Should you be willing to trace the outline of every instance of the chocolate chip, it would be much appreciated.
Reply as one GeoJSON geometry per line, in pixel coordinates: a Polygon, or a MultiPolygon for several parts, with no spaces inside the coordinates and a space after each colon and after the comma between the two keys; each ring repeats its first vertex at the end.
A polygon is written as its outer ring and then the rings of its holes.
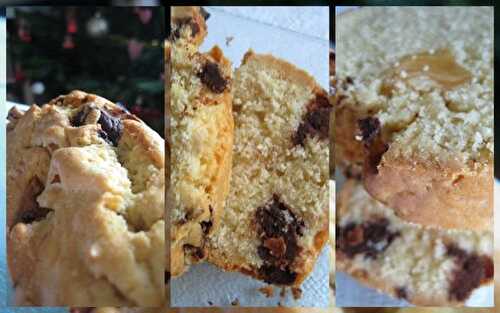
{"type": "Polygon", "coordinates": [[[87,307],[85,308],[70,308],[69,311],[71,313],[92,313],[95,308],[96,307],[87,307]]]}
{"type": "Polygon", "coordinates": [[[368,221],[361,224],[350,223],[343,227],[339,226],[336,231],[338,235],[336,242],[336,248],[350,258],[352,258],[359,254],[363,254],[365,258],[375,259],[378,255],[386,250],[390,246],[394,239],[400,236],[400,232],[389,230],[389,221],[385,218],[378,218],[371,221],[368,221]]]}
{"type": "Polygon", "coordinates": [[[36,200],[37,196],[42,192],[44,188],[43,184],[39,178],[35,176],[30,180],[23,193],[18,210],[15,217],[14,224],[21,222],[22,223],[29,224],[34,222],[39,221],[46,217],[50,210],[39,206],[36,200]]]}
{"type": "Polygon", "coordinates": [[[231,304],[233,306],[239,306],[239,299],[236,299],[232,301],[231,304]]]}
{"type": "Polygon", "coordinates": [[[263,280],[267,283],[281,285],[290,285],[294,283],[297,277],[297,273],[291,271],[289,267],[282,268],[275,266],[268,265],[264,265],[259,269],[259,273],[263,278],[263,280]]]}
{"type": "Polygon", "coordinates": [[[209,13],[202,7],[200,7],[200,12],[205,21],[207,21],[209,19],[210,15],[210,13],[209,13]]]}
{"type": "Polygon", "coordinates": [[[196,259],[198,260],[202,260],[205,256],[205,254],[202,248],[193,246],[194,245],[186,244],[183,247],[186,254],[190,255],[196,259]]]}
{"type": "Polygon", "coordinates": [[[329,122],[332,106],[326,96],[322,94],[317,94],[315,98],[308,104],[308,110],[292,139],[293,144],[304,146],[304,143],[307,136],[313,137],[316,136],[323,140],[329,138],[329,122]]]}
{"type": "Polygon", "coordinates": [[[259,272],[265,282],[286,285],[291,284],[295,281],[297,274],[291,270],[291,266],[301,249],[298,245],[297,241],[297,237],[303,235],[303,230],[305,226],[303,221],[296,217],[289,207],[280,200],[279,196],[273,194],[273,199],[264,206],[260,207],[256,210],[255,220],[257,233],[261,241],[257,251],[264,263],[259,272]]]}
{"type": "Polygon", "coordinates": [[[387,151],[389,147],[384,141],[382,137],[382,130],[380,122],[378,118],[372,117],[367,117],[358,121],[358,125],[366,152],[366,156],[363,168],[367,175],[373,175],[378,174],[378,165],[380,164],[383,154],[387,151]]]}
{"type": "Polygon", "coordinates": [[[396,287],[394,291],[397,298],[402,299],[408,300],[408,298],[407,289],[404,287],[396,287]]]}
{"type": "Polygon", "coordinates": [[[379,120],[378,118],[370,117],[366,117],[368,118],[360,119],[358,122],[358,126],[360,130],[363,143],[364,142],[370,142],[379,134],[381,129],[381,125],[379,120]]]}
{"type": "Polygon", "coordinates": [[[177,18],[174,22],[175,26],[172,32],[171,37],[172,40],[176,40],[176,39],[180,38],[181,33],[181,29],[185,27],[189,27],[191,30],[191,36],[193,37],[197,35],[200,31],[200,28],[198,24],[190,17],[185,17],[187,18],[177,18]]]}
{"type": "Polygon", "coordinates": [[[206,236],[209,233],[213,223],[212,222],[211,220],[207,221],[204,221],[200,223],[203,232],[206,236]]]}
{"type": "Polygon", "coordinates": [[[101,114],[97,123],[101,125],[101,128],[103,132],[99,132],[99,135],[107,142],[112,145],[117,146],[118,142],[121,137],[123,131],[123,127],[121,119],[112,116],[105,111],[101,110],[101,114]]]}
{"type": "Polygon", "coordinates": [[[228,82],[222,75],[218,65],[216,63],[208,61],[208,62],[204,64],[201,70],[198,74],[198,76],[204,85],[206,85],[212,92],[217,93],[221,93],[227,88],[228,82]]]}
{"type": "Polygon", "coordinates": [[[447,255],[452,257],[455,259],[456,267],[452,274],[452,278],[450,282],[449,293],[449,299],[462,302],[468,298],[474,289],[493,278],[494,269],[493,260],[488,256],[481,256],[474,253],[469,253],[454,244],[449,244],[447,247],[447,255]]]}
{"type": "Polygon", "coordinates": [[[168,284],[170,280],[171,276],[171,273],[169,271],[165,271],[164,278],[165,284],[168,284]]]}
{"type": "Polygon", "coordinates": [[[213,302],[212,301],[208,301],[208,304],[211,306],[213,306],[213,302]]]}
{"type": "Polygon", "coordinates": [[[70,124],[75,127],[77,127],[82,126],[85,122],[87,115],[86,109],[84,108],[76,113],[70,121],[70,124]]]}

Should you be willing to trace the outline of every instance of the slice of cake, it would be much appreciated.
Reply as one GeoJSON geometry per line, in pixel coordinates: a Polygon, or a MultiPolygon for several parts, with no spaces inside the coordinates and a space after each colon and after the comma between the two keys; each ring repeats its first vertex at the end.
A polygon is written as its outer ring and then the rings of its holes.
{"type": "MultiPolygon", "coordinates": [[[[167,93],[170,100],[167,110],[170,117],[170,182],[168,207],[170,231],[170,276],[177,276],[184,272],[188,265],[204,259],[206,255],[206,248],[205,244],[207,236],[218,227],[219,219],[229,187],[233,134],[233,120],[231,107],[232,99],[232,71],[230,62],[225,58],[219,48],[215,47],[206,53],[198,53],[196,44],[202,39],[184,40],[182,36],[176,39],[167,43],[167,50],[170,54],[171,65],[167,93]]],[[[180,29],[180,35],[197,35],[202,33],[186,33],[185,28],[193,21],[200,21],[199,17],[193,16],[190,23],[186,24],[174,14],[179,13],[176,8],[171,19],[179,24],[174,29],[180,29]]],[[[199,8],[189,8],[188,12],[201,12],[199,8]]],[[[207,30],[202,22],[197,29],[207,30]]]]}
{"type": "Polygon", "coordinates": [[[392,210],[372,198],[357,181],[349,180],[342,188],[337,203],[337,223],[336,234],[337,270],[346,272],[365,284],[417,305],[434,306],[449,306],[462,305],[476,288],[493,281],[493,234],[488,231],[479,232],[437,229],[404,222],[395,215],[392,210]]]}
{"type": "Polygon", "coordinates": [[[493,183],[493,7],[370,7],[342,14],[337,17],[336,60],[337,71],[336,120],[336,163],[348,168],[351,174],[362,167],[365,188],[372,196],[394,209],[398,216],[408,221],[436,227],[479,230],[492,229],[493,183]]]}
{"type": "Polygon", "coordinates": [[[226,270],[239,271],[272,284],[287,286],[298,286],[312,270],[316,259],[328,238],[328,183],[329,117],[332,107],[328,100],[328,95],[307,73],[284,61],[269,55],[259,55],[250,51],[245,54],[241,67],[235,72],[233,109],[235,121],[235,142],[230,192],[219,229],[209,236],[209,261],[226,270]]]}

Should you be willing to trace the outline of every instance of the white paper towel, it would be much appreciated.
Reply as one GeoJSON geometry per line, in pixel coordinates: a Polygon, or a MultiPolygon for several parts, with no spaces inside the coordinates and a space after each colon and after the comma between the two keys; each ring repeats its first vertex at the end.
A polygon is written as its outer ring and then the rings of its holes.
{"type": "MultiPolygon", "coordinates": [[[[231,8],[206,7],[211,16],[207,21],[208,27],[208,35],[200,51],[207,51],[214,45],[219,45],[224,50],[224,54],[232,61],[235,68],[239,66],[245,52],[251,48],[257,53],[271,53],[276,56],[284,59],[309,72],[324,88],[328,88],[328,51],[329,47],[328,34],[322,38],[315,36],[287,30],[286,20],[309,20],[316,20],[318,25],[328,25],[329,7],[308,8],[309,19],[299,18],[303,13],[300,7],[290,8],[272,8],[268,9],[247,7],[231,13],[231,8]],[[241,17],[249,12],[260,12],[254,20],[241,17]],[[272,26],[272,16],[279,18],[279,27],[272,26]],[[265,11],[266,23],[257,22],[258,17],[262,18],[265,11]],[[233,38],[230,43],[226,46],[226,38],[233,38]]],[[[256,289],[266,285],[239,273],[226,273],[209,264],[201,264],[192,266],[188,272],[179,278],[171,279],[171,302],[173,307],[192,306],[209,306],[209,302],[216,306],[231,306],[231,302],[237,299],[240,306],[276,306],[279,302],[284,306],[327,307],[329,303],[329,249],[325,248],[318,260],[313,272],[302,286],[303,293],[300,300],[294,300],[290,293],[284,299],[280,299],[279,290],[275,290],[274,297],[267,298],[256,289]]]]}

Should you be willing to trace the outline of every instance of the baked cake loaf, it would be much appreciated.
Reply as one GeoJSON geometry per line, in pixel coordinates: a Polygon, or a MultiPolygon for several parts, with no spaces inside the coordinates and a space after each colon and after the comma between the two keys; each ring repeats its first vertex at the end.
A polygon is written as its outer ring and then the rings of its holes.
{"type": "MultiPolygon", "coordinates": [[[[225,58],[219,48],[215,47],[207,53],[199,53],[196,46],[181,38],[168,43],[171,55],[170,87],[168,91],[170,98],[170,105],[167,111],[170,113],[171,183],[168,197],[172,197],[168,209],[170,213],[170,270],[173,277],[183,273],[188,265],[203,260],[207,254],[205,245],[206,237],[218,227],[220,217],[229,188],[233,137],[232,96],[232,71],[230,62],[225,58]]],[[[207,27],[199,25],[200,32],[207,27]]],[[[193,22],[200,19],[192,18],[193,22]]],[[[173,17],[174,22],[179,20],[173,17]]]]}
{"type": "Polygon", "coordinates": [[[493,7],[371,7],[345,13],[337,17],[337,41],[336,150],[337,163],[350,169],[363,167],[364,186],[372,196],[395,210],[396,214],[407,221],[436,227],[484,230],[492,230],[493,194],[493,7]]]}
{"type": "Polygon", "coordinates": [[[20,305],[45,306],[68,305],[93,306],[104,305],[139,306],[159,306],[164,304],[164,193],[164,143],[162,138],[124,108],[100,97],[79,91],[74,91],[67,95],[59,97],[40,107],[34,104],[26,113],[15,109],[10,110],[7,137],[7,236],[8,264],[16,294],[16,303],[20,305]]]}
{"type": "Polygon", "coordinates": [[[370,197],[361,184],[351,179],[342,188],[337,203],[337,238],[336,247],[337,269],[348,273],[363,283],[399,298],[403,298],[413,304],[431,306],[453,306],[462,305],[469,297],[473,290],[493,281],[493,233],[488,231],[478,232],[430,228],[405,222],[395,216],[393,211],[370,197]]]}
{"type": "Polygon", "coordinates": [[[307,73],[286,62],[269,55],[259,55],[250,51],[245,54],[241,67],[235,72],[233,106],[235,122],[235,142],[230,192],[220,226],[209,238],[209,261],[226,270],[242,272],[271,284],[286,286],[299,286],[312,269],[318,255],[328,239],[328,154],[329,114],[332,107],[328,100],[328,95],[307,73]]]}

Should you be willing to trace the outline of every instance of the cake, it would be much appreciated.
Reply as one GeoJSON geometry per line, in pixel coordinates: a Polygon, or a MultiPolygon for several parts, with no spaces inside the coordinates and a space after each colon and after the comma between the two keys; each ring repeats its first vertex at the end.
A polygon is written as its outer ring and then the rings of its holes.
{"type": "Polygon", "coordinates": [[[424,306],[461,306],[476,288],[491,283],[493,279],[493,234],[489,231],[477,232],[469,230],[450,230],[426,227],[406,222],[397,217],[391,209],[372,198],[358,181],[348,180],[340,192],[337,204],[336,248],[337,256],[337,270],[344,271],[363,283],[398,298],[402,298],[414,304],[424,306]]]}
{"type": "Polygon", "coordinates": [[[336,152],[337,164],[342,166],[349,176],[362,176],[365,187],[372,196],[394,210],[402,219],[424,225],[452,229],[492,230],[493,217],[493,7],[369,7],[337,15],[336,60],[336,152]]]}
{"type": "Polygon", "coordinates": [[[270,55],[257,54],[250,51],[245,54],[242,64],[235,72],[234,84],[233,113],[235,121],[235,133],[231,187],[219,228],[209,236],[209,253],[208,260],[224,270],[241,272],[271,284],[285,286],[299,286],[313,268],[316,259],[328,238],[328,178],[329,116],[332,107],[328,100],[328,95],[307,73],[284,61],[270,55]]]}
{"type": "Polygon", "coordinates": [[[170,274],[173,278],[183,273],[189,265],[204,260],[207,254],[206,247],[207,237],[217,228],[229,187],[233,136],[232,97],[232,71],[230,62],[224,57],[222,51],[216,46],[206,53],[199,53],[197,45],[200,39],[195,36],[203,37],[207,30],[203,20],[195,16],[191,18],[189,23],[183,23],[185,17],[179,18],[174,15],[180,12],[202,12],[199,8],[185,8],[172,10],[173,29],[179,29],[180,36],[167,43],[171,63],[167,91],[170,102],[168,108],[170,131],[169,137],[171,170],[168,207],[170,222],[170,274]],[[199,32],[186,32],[186,24],[191,30],[193,21],[197,22],[199,32]],[[191,40],[189,35],[195,35],[191,40]]]}

